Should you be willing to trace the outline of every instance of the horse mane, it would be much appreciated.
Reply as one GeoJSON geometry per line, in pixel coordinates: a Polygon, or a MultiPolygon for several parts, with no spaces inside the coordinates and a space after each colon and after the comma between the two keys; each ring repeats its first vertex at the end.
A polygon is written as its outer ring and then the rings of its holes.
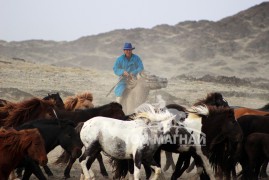
{"type": "Polygon", "coordinates": [[[49,94],[42,99],[45,100],[52,100],[54,102],[55,106],[56,106],[60,109],[64,109],[64,103],[61,97],[60,96],[59,92],[58,92],[54,94],[47,93],[49,94]]]}
{"type": "Polygon", "coordinates": [[[33,129],[23,130],[18,131],[12,128],[8,129],[5,129],[1,128],[0,131],[0,140],[1,142],[0,151],[3,151],[5,148],[13,157],[11,158],[15,158],[16,154],[17,154],[24,151],[32,142],[33,137],[40,135],[38,130],[37,129],[33,129]]]}
{"type": "Polygon", "coordinates": [[[11,104],[12,108],[12,111],[8,112],[9,113],[7,117],[2,120],[3,122],[3,126],[6,127],[17,126],[30,120],[32,114],[31,113],[35,112],[39,113],[42,112],[42,108],[50,107],[54,107],[54,102],[50,100],[44,100],[34,97],[34,98],[17,103],[11,104]]]}
{"type": "Polygon", "coordinates": [[[206,97],[206,98],[202,99],[198,99],[198,100],[195,104],[194,102],[194,106],[206,104],[210,104],[213,100],[214,103],[216,99],[222,98],[222,94],[217,92],[212,92],[214,93],[208,93],[206,97]]]}
{"type": "Polygon", "coordinates": [[[207,116],[223,112],[228,111],[234,111],[231,108],[227,107],[220,106],[220,107],[210,105],[202,104],[200,105],[195,105],[190,108],[187,109],[187,112],[190,113],[196,114],[199,115],[207,116]]]}
{"type": "Polygon", "coordinates": [[[65,100],[64,102],[65,108],[67,111],[73,111],[76,105],[79,101],[83,101],[82,102],[86,100],[89,100],[91,102],[93,101],[93,97],[92,93],[88,92],[84,92],[77,94],[74,96],[68,96],[65,100]]]}
{"type": "Polygon", "coordinates": [[[152,105],[147,103],[144,103],[135,109],[135,113],[133,117],[130,118],[134,120],[139,119],[143,119],[146,123],[151,122],[156,122],[163,121],[171,119],[171,118],[175,116],[169,112],[166,108],[156,108],[152,105]]]}

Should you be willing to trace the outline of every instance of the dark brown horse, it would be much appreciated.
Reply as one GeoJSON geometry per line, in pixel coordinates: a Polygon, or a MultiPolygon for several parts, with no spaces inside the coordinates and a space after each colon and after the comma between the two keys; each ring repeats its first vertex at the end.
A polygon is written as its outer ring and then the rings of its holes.
{"type": "Polygon", "coordinates": [[[2,115],[0,120],[0,126],[9,127],[15,127],[29,121],[40,118],[50,118],[55,117],[54,112],[55,104],[53,101],[49,100],[44,100],[37,98],[33,98],[28,100],[27,100],[17,103],[12,103],[0,108],[0,115],[2,115]]]}
{"type": "Polygon", "coordinates": [[[250,179],[258,179],[258,178],[262,164],[266,161],[266,163],[269,159],[269,134],[265,133],[251,133],[247,138],[245,144],[244,143],[244,148],[246,152],[248,159],[248,164],[245,170],[247,173],[247,177],[250,179]]]}
{"type": "MultiPolygon", "coordinates": [[[[211,92],[213,93],[208,93],[206,97],[202,99],[197,100],[194,104],[194,106],[201,105],[205,104],[208,105],[219,107],[229,107],[229,106],[228,102],[224,99],[221,93],[217,92],[211,92]]],[[[184,119],[184,114],[181,113],[185,112],[186,114],[186,108],[183,106],[176,104],[170,104],[166,106],[169,110],[171,110],[174,115],[175,112],[176,118],[178,117],[182,119],[183,117],[184,119]]],[[[168,152],[165,151],[166,157],[166,162],[164,168],[163,167],[164,171],[165,171],[169,169],[171,166],[174,171],[176,166],[173,160],[172,153],[168,152]]]]}
{"type": "Polygon", "coordinates": [[[46,152],[43,138],[42,137],[37,129],[17,131],[13,129],[7,129],[9,130],[1,129],[0,130],[0,179],[7,180],[9,175],[13,169],[17,166],[22,159],[27,155],[38,162],[41,165],[45,165],[48,161],[46,152]]]}
{"type": "MultiPolygon", "coordinates": [[[[242,116],[239,118],[237,120],[240,125],[243,132],[244,137],[245,141],[247,137],[252,133],[265,133],[269,134],[269,116],[248,115],[247,115],[243,116],[242,116]]],[[[243,178],[248,179],[247,165],[248,165],[246,152],[244,150],[246,149],[243,149],[242,156],[240,159],[240,162],[242,166],[243,170],[243,178]]],[[[267,164],[267,162],[265,167],[266,169],[267,164]]],[[[260,172],[263,173],[263,172],[264,171],[260,172]]],[[[244,140],[243,142],[245,142],[244,140]]]]}

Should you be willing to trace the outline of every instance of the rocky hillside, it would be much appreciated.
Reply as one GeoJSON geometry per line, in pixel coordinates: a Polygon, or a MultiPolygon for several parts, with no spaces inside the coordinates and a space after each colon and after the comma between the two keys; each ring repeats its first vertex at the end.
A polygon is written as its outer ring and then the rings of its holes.
{"type": "Polygon", "coordinates": [[[139,28],[126,30],[122,29],[109,32],[93,36],[82,37],[74,41],[66,42],[61,42],[38,40],[33,40],[17,42],[10,42],[0,41],[0,56],[6,58],[17,58],[32,62],[51,64],[57,66],[86,67],[103,70],[111,70],[116,57],[122,53],[121,49],[124,42],[129,41],[133,43],[136,47],[135,53],[139,54],[144,62],[146,69],[157,74],[161,74],[170,77],[185,74],[195,76],[202,76],[206,74],[215,75],[223,75],[227,76],[234,75],[240,77],[253,77],[268,78],[263,76],[267,73],[269,62],[269,2],[265,2],[258,5],[216,22],[204,20],[202,21],[190,21],[180,22],[174,26],[164,25],[159,25],[150,29],[139,28]]]}

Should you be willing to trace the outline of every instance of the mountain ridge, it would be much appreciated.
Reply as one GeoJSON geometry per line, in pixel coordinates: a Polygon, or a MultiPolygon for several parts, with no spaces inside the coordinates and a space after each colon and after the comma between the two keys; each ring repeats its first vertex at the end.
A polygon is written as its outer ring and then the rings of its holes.
{"type": "Polygon", "coordinates": [[[158,25],[148,29],[144,28],[124,29],[119,29],[108,32],[90,36],[85,36],[73,41],[62,41],[58,42],[41,40],[15,41],[10,42],[0,41],[0,56],[10,58],[20,58],[30,62],[50,64],[56,66],[79,67],[90,67],[94,69],[112,71],[112,67],[115,60],[122,52],[121,48],[124,42],[129,41],[133,43],[136,47],[134,53],[139,55],[142,59],[146,68],[156,74],[160,73],[170,77],[185,74],[196,76],[201,76],[206,74],[219,75],[235,75],[239,77],[263,77],[267,70],[269,54],[269,2],[262,3],[242,11],[232,16],[227,17],[215,22],[206,20],[180,22],[173,26],[165,24],[158,25]],[[257,68],[260,68],[258,72],[257,68]]]}

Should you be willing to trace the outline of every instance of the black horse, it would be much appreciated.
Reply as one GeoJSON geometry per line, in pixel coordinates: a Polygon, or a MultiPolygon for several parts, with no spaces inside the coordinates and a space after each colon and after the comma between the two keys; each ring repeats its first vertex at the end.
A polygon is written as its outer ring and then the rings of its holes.
{"type": "Polygon", "coordinates": [[[49,94],[42,99],[45,100],[51,100],[55,102],[55,106],[60,109],[65,109],[63,100],[62,99],[60,96],[60,95],[58,92],[53,94],[47,93],[49,94]]]}
{"type": "MultiPolygon", "coordinates": [[[[229,107],[229,106],[228,102],[224,99],[222,94],[218,92],[211,92],[213,93],[208,93],[206,97],[202,99],[197,100],[193,105],[195,106],[204,104],[219,107],[229,107]]],[[[183,121],[186,117],[188,112],[187,111],[186,107],[176,104],[170,104],[165,107],[168,108],[170,112],[176,115],[176,119],[180,121],[183,121]]],[[[165,151],[166,158],[166,162],[163,169],[164,169],[164,171],[168,170],[171,165],[174,170],[175,168],[175,164],[173,160],[172,153],[167,151],[165,151]]],[[[182,169],[183,173],[188,167],[188,163],[184,163],[185,165],[182,169]]],[[[180,157],[182,160],[183,154],[182,157],[180,157]]],[[[191,165],[194,166],[194,164],[191,165]]],[[[183,153],[186,154],[188,153],[183,153]]]]}
{"type": "MultiPolygon", "coordinates": [[[[73,121],[69,120],[61,120],[57,119],[51,120],[43,119],[45,120],[32,121],[24,124],[16,128],[17,130],[37,128],[44,139],[45,143],[46,152],[48,153],[52,150],[59,145],[66,151],[74,158],[78,158],[81,154],[82,143],[80,139],[79,135],[75,130],[75,125],[73,121]]],[[[22,179],[29,179],[32,173],[34,173],[38,179],[42,180],[46,179],[40,168],[33,160],[29,158],[25,158],[21,165],[26,168],[22,179]]],[[[49,175],[53,175],[49,168],[45,165],[44,167],[45,172],[49,175]]]]}
{"type": "Polygon", "coordinates": [[[106,104],[101,106],[88,109],[81,109],[74,111],[59,110],[57,109],[55,110],[57,117],[61,119],[64,118],[68,118],[73,120],[76,125],[81,122],[85,122],[86,121],[93,117],[98,116],[109,117],[113,118],[120,119],[124,118],[125,116],[124,112],[123,112],[121,104],[120,104],[116,102],[112,102],[108,104],[106,104]]]}

